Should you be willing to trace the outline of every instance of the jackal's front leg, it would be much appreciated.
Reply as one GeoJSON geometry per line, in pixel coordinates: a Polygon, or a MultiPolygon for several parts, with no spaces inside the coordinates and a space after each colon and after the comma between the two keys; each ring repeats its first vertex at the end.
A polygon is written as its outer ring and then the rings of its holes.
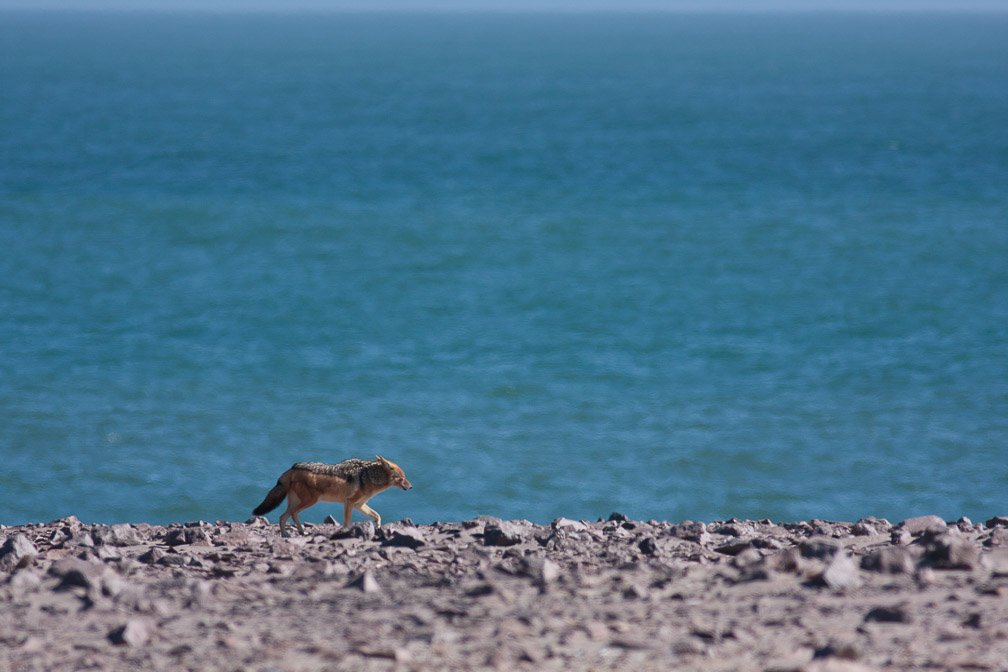
{"type": "Polygon", "coordinates": [[[374,520],[376,528],[381,526],[381,517],[379,513],[364,503],[360,503],[355,508],[359,511],[373,520],[374,520]]]}

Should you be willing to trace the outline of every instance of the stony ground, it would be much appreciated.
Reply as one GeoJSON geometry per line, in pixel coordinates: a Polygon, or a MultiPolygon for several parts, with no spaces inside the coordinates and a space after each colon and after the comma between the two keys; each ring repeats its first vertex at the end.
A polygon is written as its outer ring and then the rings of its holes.
{"type": "Polygon", "coordinates": [[[931,515],[894,524],[873,518],[851,523],[817,521],[777,524],[768,521],[638,522],[614,514],[608,521],[586,522],[559,519],[546,526],[487,518],[417,527],[404,520],[375,530],[369,521],[342,528],[332,523],[307,527],[307,536],[284,539],[268,521],[94,526],[69,518],[38,526],[0,527],[0,670],[178,670],[726,670],[825,671],[896,670],[1008,670],[1008,518],[947,523],[931,515]]]}

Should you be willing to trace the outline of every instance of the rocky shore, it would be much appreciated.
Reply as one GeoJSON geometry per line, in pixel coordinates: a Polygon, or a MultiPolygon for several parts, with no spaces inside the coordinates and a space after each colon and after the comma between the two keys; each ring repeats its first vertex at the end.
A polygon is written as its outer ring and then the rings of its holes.
{"type": "Polygon", "coordinates": [[[865,670],[1008,670],[1008,516],[977,523],[926,516],[891,524],[887,521],[773,523],[769,521],[642,522],[616,514],[595,522],[559,519],[546,526],[490,518],[417,526],[406,520],[375,529],[369,521],[342,528],[334,523],[306,526],[307,536],[284,539],[265,518],[166,525],[87,525],[72,517],[44,524],[0,528],[0,671],[169,669],[186,670],[690,670],[860,671],[865,670]]]}

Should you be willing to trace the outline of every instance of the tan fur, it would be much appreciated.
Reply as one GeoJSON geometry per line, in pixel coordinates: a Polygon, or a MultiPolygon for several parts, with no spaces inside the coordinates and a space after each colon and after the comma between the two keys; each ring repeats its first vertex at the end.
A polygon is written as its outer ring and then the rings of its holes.
{"type": "Polygon", "coordinates": [[[319,502],[340,502],[344,504],[343,525],[349,525],[354,508],[374,520],[377,527],[381,525],[381,516],[366,504],[371,497],[393,486],[406,490],[412,487],[399,466],[377,455],[377,461],[353,459],[336,464],[309,463],[297,463],[281,475],[276,485],[253,513],[260,515],[269,511],[279,505],[285,494],[288,502],[286,511],[280,516],[279,523],[282,536],[287,536],[285,524],[288,519],[293,519],[300,533],[305,534],[297,514],[319,502]]]}

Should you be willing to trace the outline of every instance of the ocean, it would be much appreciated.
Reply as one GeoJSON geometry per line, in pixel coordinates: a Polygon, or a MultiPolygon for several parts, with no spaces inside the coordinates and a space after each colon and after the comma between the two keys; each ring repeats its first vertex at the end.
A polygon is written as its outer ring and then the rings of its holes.
{"type": "MultiPolygon", "coordinates": [[[[402,465],[415,488],[381,494],[370,502],[386,519],[429,523],[489,515],[545,523],[559,516],[592,520],[615,512],[655,520],[903,518],[923,514],[979,519],[1008,513],[1008,14],[242,14],[10,12],[0,13],[0,523],[11,525],[76,515],[87,523],[244,520],[291,463],[382,455],[402,465]]],[[[320,503],[302,517],[316,523],[343,507],[320,503]]]]}

